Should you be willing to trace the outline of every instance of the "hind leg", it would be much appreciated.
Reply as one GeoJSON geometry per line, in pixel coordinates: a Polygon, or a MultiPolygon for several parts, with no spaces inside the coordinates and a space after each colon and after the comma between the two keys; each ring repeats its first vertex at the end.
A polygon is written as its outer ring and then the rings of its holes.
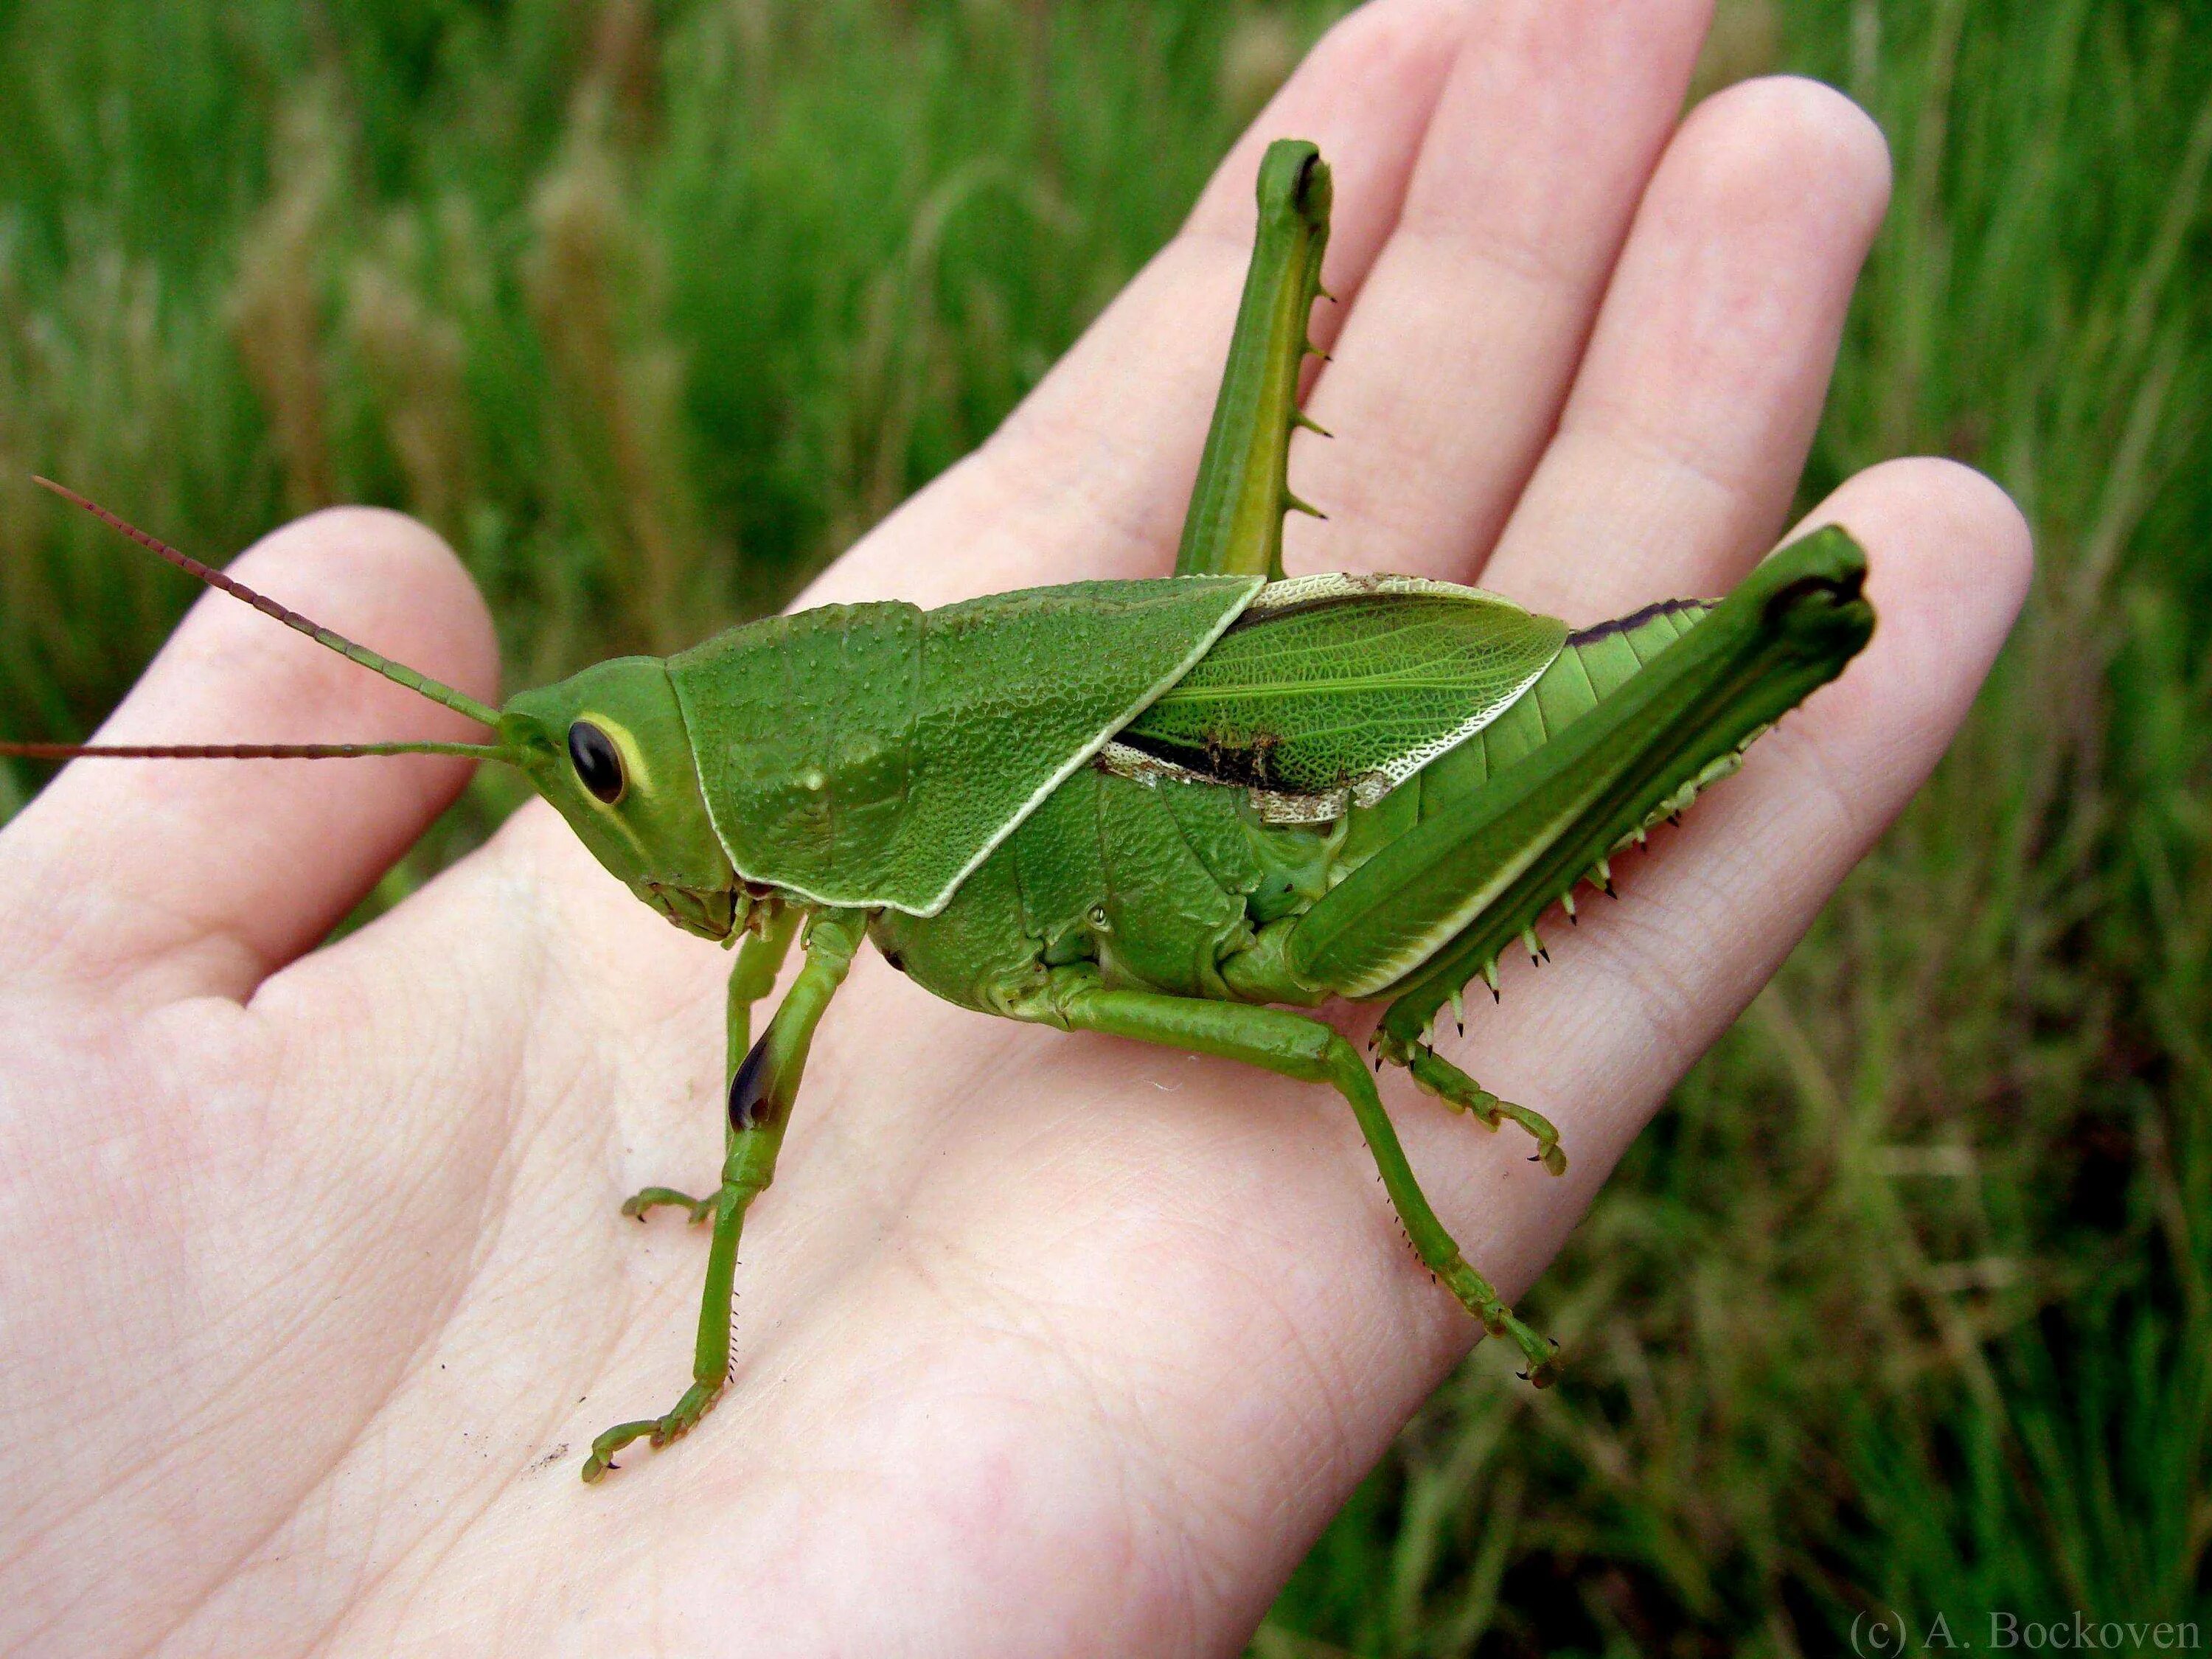
{"type": "Polygon", "coordinates": [[[1407,1234],[1422,1261],[1491,1334],[1514,1341],[1528,1365],[1528,1377],[1540,1387],[1552,1380],[1553,1346],[1518,1319],[1486,1279],[1469,1265],[1434,1212],[1413,1174],[1366,1066],[1352,1046],[1330,1028],[1310,1018],[1279,1009],[1105,988],[1086,973],[1055,971],[1051,1017],[1068,1025],[1242,1061],[1299,1080],[1331,1084],[1350,1104],[1407,1234]]]}
{"type": "Polygon", "coordinates": [[[1470,1076],[1425,1045],[1413,1045],[1401,1059],[1392,1044],[1378,1041],[1378,1048],[1389,1058],[1407,1066],[1418,1086],[1459,1110],[1469,1112],[1494,1132],[1508,1119],[1522,1126],[1536,1140],[1537,1149],[1530,1161],[1540,1162],[1553,1176],[1564,1176],[1567,1166],[1566,1155],[1559,1145],[1559,1131],[1540,1113],[1504,1100],[1481,1087],[1470,1076]]]}

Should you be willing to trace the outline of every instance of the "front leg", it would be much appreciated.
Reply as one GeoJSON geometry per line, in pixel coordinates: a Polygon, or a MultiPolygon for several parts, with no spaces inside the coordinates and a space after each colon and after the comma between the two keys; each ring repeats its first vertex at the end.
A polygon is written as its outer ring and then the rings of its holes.
{"type": "Polygon", "coordinates": [[[726,1155],[720,1184],[710,1201],[714,1226],[695,1351],[694,1380],[675,1407],[659,1418],[622,1424],[597,1437],[582,1470],[583,1480],[592,1483],[614,1467],[613,1454],[636,1439],[647,1437],[657,1448],[684,1434],[711,1408],[726,1383],[730,1363],[733,1279],[743,1221],[751,1200],[769,1186],[816,1027],[844,978],[864,934],[865,917],[858,911],[830,911],[814,916],[805,941],[805,964],[757,1044],[746,1048],[747,1011],[758,989],[746,978],[749,951],[732,975],[726,1049],[726,1155]]]}
{"type": "MultiPolygon", "coordinates": [[[[750,1046],[750,1006],[772,989],[801,917],[797,908],[781,907],[763,932],[745,939],[728,981],[726,1019],[726,1079],[732,1075],[750,1046]]],[[[691,1224],[702,1223],[715,1212],[716,1198],[713,1194],[696,1199],[671,1188],[650,1185],[623,1202],[621,1214],[641,1220],[656,1206],[684,1207],[691,1224]]]]}

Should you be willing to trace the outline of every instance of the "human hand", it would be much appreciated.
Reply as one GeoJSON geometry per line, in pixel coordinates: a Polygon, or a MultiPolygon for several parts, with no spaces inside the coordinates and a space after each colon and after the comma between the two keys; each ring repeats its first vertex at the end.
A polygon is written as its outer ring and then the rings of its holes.
{"type": "MultiPolygon", "coordinates": [[[[599,1428],[665,1407],[684,1380],[704,1237],[665,1214],[641,1228],[615,1206],[649,1182],[701,1188],[719,1164],[721,955],[637,905],[540,806],[384,919],[328,948],[316,944],[459,787],[458,765],[413,758],[325,766],[87,763],[69,769],[0,840],[0,1430],[17,1456],[0,1543],[0,1647],[39,1651],[1231,1653],[1317,1531],[1479,1329],[1406,1250],[1348,1112],[1332,1092],[1200,1058],[987,1019],[938,1004],[866,954],[819,1036],[776,1184],[748,1218],[734,1387],[690,1440],[586,1491],[574,1468],[599,1428]]],[[[1288,526],[1288,564],[1472,579],[1582,623],[1673,594],[1723,592],[1776,538],[1815,422],[1851,282],[1884,205],[1887,165],[1875,129],[1838,95],[1796,81],[1742,84],[1676,124],[1703,7],[1379,0],[1330,35],[1226,161],[1186,227],[998,435],[840,561],[804,601],[899,596],[928,603],[1048,581],[1167,570],[1249,253],[1252,174],[1267,137],[1313,137],[1335,169],[1336,222],[1316,333],[1333,351],[1307,405],[1339,438],[1294,447],[1293,484],[1332,517],[1288,526]]],[[[1881,625],[1869,650],[1621,878],[1623,902],[1592,912],[1449,1054],[1559,1125],[1574,1163],[1564,1181],[1399,1083],[1391,1102],[1415,1170],[1472,1262],[1514,1295],[1533,1279],[1676,1077],[1741,1008],[1937,758],[2003,636],[2027,580],[2026,532],[1993,486],[1945,463],[1899,462],[1860,474],[1819,509],[1866,544],[1881,625]]],[[[474,730],[216,597],[199,607],[102,735],[111,742],[475,736],[474,730]]],[[[242,578],[479,696],[497,680],[483,611],[450,554],[404,520],[354,510],[291,526],[240,562],[242,578]]]]}

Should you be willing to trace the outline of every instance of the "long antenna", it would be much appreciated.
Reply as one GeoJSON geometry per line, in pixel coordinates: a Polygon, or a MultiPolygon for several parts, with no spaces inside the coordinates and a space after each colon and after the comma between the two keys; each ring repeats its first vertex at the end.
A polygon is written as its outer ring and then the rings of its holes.
{"type": "MultiPolygon", "coordinates": [[[[34,474],[33,482],[82,509],[198,580],[243,601],[271,617],[391,680],[486,726],[497,728],[498,711],[414,669],[392,660],[320,625],[126,522],[115,514],[58,483],[34,474]]],[[[265,757],[319,758],[366,753],[418,752],[499,753],[485,745],[453,745],[426,750],[386,746],[306,745],[316,753],[265,757]]],[[[213,753],[193,750],[204,757],[264,757],[213,753]]],[[[0,751],[27,755],[29,747],[18,745],[0,751]]],[[[94,751],[77,750],[74,753],[119,753],[113,750],[94,751]]]]}
{"type": "Polygon", "coordinates": [[[419,753],[465,756],[480,759],[507,760],[509,753],[499,745],[434,742],[400,742],[370,744],[100,745],[0,741],[0,756],[53,762],[91,758],[236,760],[343,758],[419,753]]]}

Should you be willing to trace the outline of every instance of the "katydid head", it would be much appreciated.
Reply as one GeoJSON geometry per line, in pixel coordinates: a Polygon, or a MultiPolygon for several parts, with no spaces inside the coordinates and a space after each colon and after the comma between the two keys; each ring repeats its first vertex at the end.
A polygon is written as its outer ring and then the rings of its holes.
{"type": "Polygon", "coordinates": [[[418,694],[496,730],[497,741],[480,744],[425,741],[344,744],[100,745],[0,742],[0,754],[39,758],[324,759],[419,753],[464,756],[514,765],[571,824],[597,859],[642,899],[684,930],[723,941],[745,925],[753,906],[709,821],[680,711],[663,665],[652,658],[618,659],[516,698],[503,711],[353,642],[137,529],[77,494],[42,478],[36,481],[187,573],[418,694]]]}
{"type": "Polygon", "coordinates": [[[633,656],[598,664],[568,678],[515,696],[499,717],[501,747],[606,868],[678,927],[708,938],[723,940],[745,922],[750,905],[709,817],[693,759],[690,735],[662,661],[633,656]]]}

